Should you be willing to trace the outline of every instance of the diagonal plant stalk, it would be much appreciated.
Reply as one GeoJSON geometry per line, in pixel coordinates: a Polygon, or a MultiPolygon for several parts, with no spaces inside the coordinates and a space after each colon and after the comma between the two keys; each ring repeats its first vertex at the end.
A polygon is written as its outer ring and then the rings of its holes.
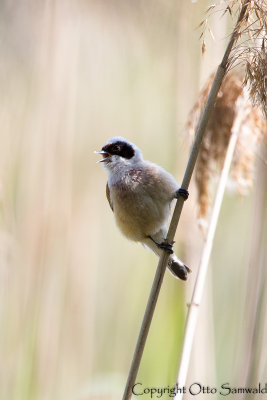
{"type": "MultiPolygon", "coordinates": [[[[194,142],[188,162],[182,183],[182,188],[187,189],[191,179],[196,162],[200,147],[209,118],[213,110],[216,98],[229,64],[229,57],[233,46],[238,38],[239,32],[239,24],[242,20],[245,14],[247,5],[251,0],[245,0],[242,7],[234,30],[231,36],[221,63],[218,67],[208,98],[201,117],[194,142]]],[[[167,252],[163,252],[160,258],[150,293],[143,319],[135,349],[122,400],[129,400],[132,395],[132,389],[136,379],[144,349],[149,330],[162,283],[166,268],[169,255],[167,252]]],[[[176,204],[167,235],[166,241],[170,243],[173,241],[180,217],[184,202],[184,198],[180,195],[177,200],[176,204]]]]}
{"type": "MultiPolygon", "coordinates": [[[[248,94],[246,90],[244,90],[243,95],[239,97],[236,104],[236,108],[240,110],[234,122],[230,139],[228,145],[223,167],[218,185],[212,212],[200,262],[199,268],[189,309],[186,324],[185,333],[177,379],[178,388],[181,388],[185,386],[186,380],[196,327],[199,309],[205,284],[206,276],[214,239],[215,233],[220,212],[231,164],[233,157],[236,144],[242,123],[246,119],[248,111],[246,110],[246,106],[248,99],[248,94]]],[[[181,400],[184,394],[180,392],[176,394],[175,400],[181,400]]]]}

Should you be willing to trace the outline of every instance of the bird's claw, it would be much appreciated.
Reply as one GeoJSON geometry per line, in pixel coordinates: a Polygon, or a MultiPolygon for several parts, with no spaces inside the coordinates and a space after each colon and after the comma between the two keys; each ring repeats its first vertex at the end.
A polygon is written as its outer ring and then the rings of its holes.
{"type": "Polygon", "coordinates": [[[158,244],[158,247],[169,253],[169,254],[173,254],[174,252],[172,248],[174,243],[176,242],[173,241],[170,243],[166,241],[162,241],[164,242],[158,244]]]}
{"type": "Polygon", "coordinates": [[[176,192],[175,198],[176,197],[177,199],[180,195],[181,196],[185,199],[183,200],[187,200],[189,196],[189,194],[188,190],[183,188],[179,188],[176,192]]]}
{"type": "Polygon", "coordinates": [[[158,242],[154,240],[152,236],[148,236],[148,238],[152,240],[155,245],[159,248],[169,253],[169,254],[173,254],[174,252],[172,248],[174,243],[176,243],[173,241],[170,243],[165,240],[163,242],[159,243],[158,242]]]}

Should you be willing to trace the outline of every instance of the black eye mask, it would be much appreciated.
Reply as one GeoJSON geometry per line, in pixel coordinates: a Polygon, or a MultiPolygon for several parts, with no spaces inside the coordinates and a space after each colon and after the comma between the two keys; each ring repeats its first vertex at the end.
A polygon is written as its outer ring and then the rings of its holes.
{"type": "Polygon", "coordinates": [[[114,143],[108,144],[102,148],[102,152],[103,151],[111,155],[118,155],[122,157],[127,159],[131,159],[134,156],[135,152],[133,148],[130,144],[120,141],[118,141],[114,143]]]}

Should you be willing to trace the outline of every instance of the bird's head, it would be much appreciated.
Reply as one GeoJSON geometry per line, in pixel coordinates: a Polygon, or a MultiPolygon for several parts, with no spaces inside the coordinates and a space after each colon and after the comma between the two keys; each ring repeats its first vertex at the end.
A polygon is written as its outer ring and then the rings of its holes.
{"type": "Polygon", "coordinates": [[[103,160],[98,161],[103,163],[105,168],[110,171],[128,165],[136,165],[139,161],[143,160],[142,154],[139,148],[134,144],[128,141],[122,137],[113,137],[105,143],[101,150],[94,152],[103,156],[103,160]]]}

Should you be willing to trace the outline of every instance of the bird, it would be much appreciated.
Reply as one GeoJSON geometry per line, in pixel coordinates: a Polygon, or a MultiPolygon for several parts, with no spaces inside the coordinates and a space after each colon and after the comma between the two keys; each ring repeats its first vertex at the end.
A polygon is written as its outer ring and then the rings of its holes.
{"type": "Polygon", "coordinates": [[[169,270],[175,277],[185,281],[191,271],[175,254],[172,249],[172,243],[166,243],[167,231],[167,226],[171,210],[171,204],[175,198],[181,195],[187,198],[188,194],[187,190],[180,187],[173,176],[161,167],[149,161],[144,160],[141,150],[133,143],[120,136],[116,136],[108,140],[104,145],[100,151],[95,151],[96,154],[100,154],[103,158],[97,162],[102,162],[108,176],[106,187],[106,196],[109,203],[110,207],[114,214],[117,225],[124,236],[133,241],[142,243],[146,247],[152,250],[157,256],[161,256],[163,250],[170,253],[167,266],[169,270]]]}

